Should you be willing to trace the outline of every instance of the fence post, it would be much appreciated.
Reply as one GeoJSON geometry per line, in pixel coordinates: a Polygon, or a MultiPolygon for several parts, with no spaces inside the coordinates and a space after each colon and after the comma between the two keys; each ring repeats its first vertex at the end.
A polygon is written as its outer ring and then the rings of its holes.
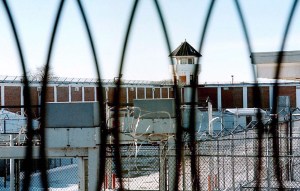
{"type": "Polygon", "coordinates": [[[248,156],[247,148],[248,150],[247,143],[247,128],[244,132],[244,148],[246,160],[246,181],[248,182],[249,181],[249,177],[248,172],[249,174],[249,170],[248,163],[249,165],[248,156]]]}
{"type": "Polygon", "coordinates": [[[94,147],[96,148],[89,148],[88,151],[88,190],[96,190],[98,177],[99,173],[99,164],[98,160],[99,152],[99,147],[94,147]]]}
{"type": "Polygon", "coordinates": [[[234,161],[234,137],[235,136],[231,135],[231,159],[232,173],[232,187],[234,191],[235,187],[235,173],[234,164],[235,166],[234,161]]]}
{"type": "Polygon", "coordinates": [[[270,147],[269,143],[270,139],[269,141],[270,137],[269,136],[269,131],[267,134],[267,140],[266,138],[267,143],[266,146],[266,157],[267,173],[267,187],[269,191],[269,189],[271,184],[270,180],[271,182],[270,177],[271,177],[270,174],[270,167],[271,169],[270,163],[270,159],[269,148],[270,150],[269,145],[270,147]]]}
{"type": "MultiPolygon", "coordinates": [[[[225,188],[226,187],[225,178],[225,160],[224,162],[225,158],[225,157],[222,157],[222,181],[223,185],[222,183],[223,187],[221,188],[225,188]]],[[[227,154],[224,148],[225,148],[225,144],[227,144],[227,139],[225,142],[224,139],[222,139],[222,144],[223,142],[222,147],[222,152],[223,156],[226,154],[227,154]]]]}
{"type": "Polygon", "coordinates": [[[213,150],[213,141],[211,140],[209,140],[208,145],[209,143],[208,147],[209,153],[208,152],[209,156],[209,168],[208,183],[208,191],[212,191],[214,189],[213,186],[213,180],[214,180],[213,176],[214,176],[213,170],[214,166],[213,168],[214,163],[213,165],[214,160],[213,162],[214,158],[213,160],[214,156],[213,158],[214,155],[213,150]]]}
{"type": "Polygon", "coordinates": [[[186,178],[186,174],[185,169],[186,171],[185,166],[186,166],[185,159],[185,147],[183,144],[181,149],[182,149],[181,161],[182,163],[182,171],[183,183],[182,181],[183,189],[181,190],[185,191],[186,189],[186,180],[185,182],[186,178]]]}
{"type": "Polygon", "coordinates": [[[15,164],[15,191],[19,191],[20,189],[20,166],[21,160],[18,159],[16,163],[15,164]]]}
{"type": "Polygon", "coordinates": [[[288,158],[289,162],[289,181],[293,181],[294,180],[293,175],[293,159],[292,161],[293,157],[292,159],[293,153],[293,138],[292,140],[293,134],[293,129],[292,112],[290,107],[289,112],[290,110],[289,117],[289,124],[288,131],[289,133],[288,138],[289,152],[288,150],[289,160],[288,158]]]}
{"type": "Polygon", "coordinates": [[[218,191],[220,188],[220,160],[219,156],[220,158],[219,154],[220,156],[219,150],[220,152],[219,145],[219,137],[217,137],[217,167],[216,165],[217,173],[217,184],[216,186],[218,191]]]}
{"type": "Polygon", "coordinates": [[[84,191],[86,190],[85,187],[85,169],[84,158],[82,157],[78,157],[78,169],[79,185],[79,189],[80,191],[84,191]]]}
{"type": "Polygon", "coordinates": [[[163,143],[160,143],[159,147],[160,153],[159,160],[160,164],[159,173],[159,190],[164,191],[166,190],[166,176],[167,178],[166,171],[166,165],[165,150],[166,152],[165,147],[163,143]]]}
{"type": "Polygon", "coordinates": [[[175,154],[176,156],[175,149],[175,141],[174,137],[170,137],[168,140],[168,151],[169,149],[168,156],[168,186],[169,190],[176,190],[175,188],[179,185],[175,185],[176,173],[176,159],[175,154]]]}

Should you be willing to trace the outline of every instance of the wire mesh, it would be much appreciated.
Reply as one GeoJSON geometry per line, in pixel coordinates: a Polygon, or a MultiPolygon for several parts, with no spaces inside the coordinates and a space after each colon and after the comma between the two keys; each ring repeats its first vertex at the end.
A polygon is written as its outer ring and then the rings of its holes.
{"type": "MultiPolygon", "coordinates": [[[[60,158],[56,159],[47,159],[47,169],[49,188],[51,190],[78,190],[78,183],[79,179],[78,174],[77,158],[60,158]]],[[[0,186],[0,190],[10,190],[10,182],[13,180],[14,190],[18,191],[24,190],[25,168],[26,162],[22,159],[15,159],[11,161],[8,159],[4,160],[5,164],[4,171],[2,167],[1,171],[5,173],[1,177],[0,186]],[[15,175],[15,179],[11,180],[9,175],[10,162],[14,162],[15,169],[14,173],[15,175]]],[[[36,159],[31,161],[32,168],[33,170],[30,176],[31,176],[30,190],[39,190],[43,189],[43,185],[41,179],[41,172],[39,166],[40,161],[36,159]]]]}

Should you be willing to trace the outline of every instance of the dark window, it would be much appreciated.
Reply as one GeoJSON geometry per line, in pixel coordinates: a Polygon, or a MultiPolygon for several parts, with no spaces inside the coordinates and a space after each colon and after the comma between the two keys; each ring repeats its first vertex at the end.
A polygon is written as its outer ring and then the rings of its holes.
{"type": "Polygon", "coordinates": [[[190,84],[192,84],[194,79],[193,75],[190,75],[190,84]]]}

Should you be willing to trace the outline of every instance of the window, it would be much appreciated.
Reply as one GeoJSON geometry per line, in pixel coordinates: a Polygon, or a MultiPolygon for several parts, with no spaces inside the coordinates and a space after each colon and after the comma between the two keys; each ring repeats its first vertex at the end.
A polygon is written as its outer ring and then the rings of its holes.
{"type": "Polygon", "coordinates": [[[193,80],[193,75],[190,75],[190,84],[192,84],[194,79],[193,80]]]}
{"type": "Polygon", "coordinates": [[[198,84],[198,76],[195,76],[195,79],[193,75],[190,75],[190,84],[194,83],[193,82],[194,79],[195,81],[195,83],[198,84]]]}
{"type": "Polygon", "coordinates": [[[188,60],[188,64],[194,64],[193,61],[194,61],[193,58],[189,58],[188,60]]]}
{"type": "Polygon", "coordinates": [[[181,60],[181,64],[187,64],[188,60],[186,58],[182,58],[181,60]]]}

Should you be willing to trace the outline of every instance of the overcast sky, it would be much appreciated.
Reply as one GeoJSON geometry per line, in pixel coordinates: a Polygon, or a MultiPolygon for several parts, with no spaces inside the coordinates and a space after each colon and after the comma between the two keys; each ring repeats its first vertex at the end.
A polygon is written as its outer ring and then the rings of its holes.
{"type": "MultiPolygon", "coordinates": [[[[235,81],[252,81],[252,73],[249,56],[233,1],[221,0],[216,2],[206,38],[201,60],[202,70],[200,77],[201,82],[230,82],[233,74],[235,81]]],[[[144,80],[162,80],[170,78],[169,61],[167,48],[157,14],[151,0],[144,0],[139,3],[128,47],[123,75],[125,79],[144,80]]],[[[132,0],[92,0],[83,2],[93,34],[101,69],[101,75],[106,79],[111,79],[117,75],[123,41],[133,2],[132,0]]],[[[65,4],[55,44],[51,65],[54,75],[62,77],[72,77],[91,78],[96,77],[86,33],[75,1],[69,0],[65,4]]],[[[48,45],[53,24],[59,1],[55,0],[45,0],[41,1],[35,0],[8,0],[12,12],[18,29],[28,69],[32,71],[45,63],[48,45]]],[[[290,9],[293,1],[289,0],[240,0],[241,5],[248,27],[253,47],[255,52],[268,51],[278,51],[290,9]]],[[[170,36],[172,51],[185,40],[198,49],[204,20],[210,1],[206,0],[164,0],[159,2],[165,18],[170,36]]],[[[0,75],[21,75],[19,58],[16,52],[15,43],[1,2],[0,5],[0,75]]],[[[298,7],[291,30],[286,50],[300,50],[300,12],[298,7]]]]}

